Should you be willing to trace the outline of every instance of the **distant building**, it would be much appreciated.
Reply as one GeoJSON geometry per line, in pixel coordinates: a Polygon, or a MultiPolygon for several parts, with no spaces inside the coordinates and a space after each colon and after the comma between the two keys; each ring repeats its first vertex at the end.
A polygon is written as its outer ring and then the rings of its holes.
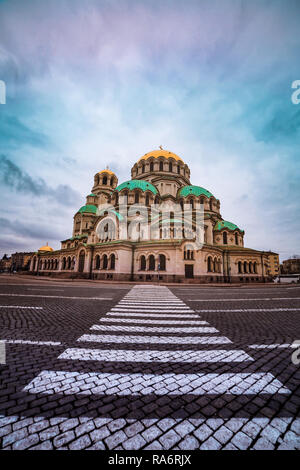
{"type": "Polygon", "coordinates": [[[271,251],[267,252],[266,253],[268,258],[267,267],[267,275],[273,277],[274,277],[280,274],[280,269],[279,256],[278,254],[271,251]]]}
{"type": "Polygon", "coordinates": [[[296,256],[283,261],[281,270],[282,274],[296,274],[300,273],[300,257],[296,256]]]}
{"type": "Polygon", "coordinates": [[[34,252],[17,252],[11,255],[11,270],[14,271],[27,271],[30,269],[30,265],[32,257],[34,254],[34,252]]]}
{"type": "Polygon", "coordinates": [[[0,261],[0,272],[5,272],[10,271],[11,265],[11,257],[8,257],[7,253],[6,255],[5,253],[3,257],[0,261]]]}

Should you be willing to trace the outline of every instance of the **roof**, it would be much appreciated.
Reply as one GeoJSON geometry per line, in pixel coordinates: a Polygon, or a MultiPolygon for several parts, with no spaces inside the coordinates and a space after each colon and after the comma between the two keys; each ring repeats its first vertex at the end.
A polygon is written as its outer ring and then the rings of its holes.
{"type": "Polygon", "coordinates": [[[78,210],[78,212],[83,213],[91,213],[96,214],[97,212],[97,207],[93,205],[88,204],[83,206],[78,210]]]}
{"type": "Polygon", "coordinates": [[[198,186],[191,185],[187,185],[180,189],[178,195],[180,197],[185,197],[191,194],[197,196],[204,195],[209,198],[213,196],[209,191],[202,187],[198,186]]]}
{"type": "Polygon", "coordinates": [[[232,231],[237,230],[244,232],[238,226],[228,221],[222,220],[223,221],[219,221],[215,224],[214,229],[215,231],[219,231],[225,228],[232,231]]]}
{"type": "Polygon", "coordinates": [[[100,174],[105,173],[112,175],[115,175],[115,173],[108,169],[105,169],[100,171],[96,174],[100,174]]]}
{"type": "Polygon", "coordinates": [[[158,194],[158,190],[157,189],[154,185],[147,181],[143,180],[131,180],[124,182],[117,186],[116,191],[120,191],[124,189],[132,190],[135,189],[139,189],[143,191],[144,192],[148,190],[152,192],[154,194],[158,194]]]}
{"type": "Polygon", "coordinates": [[[48,242],[45,246],[42,246],[41,249],[40,247],[38,251],[46,251],[50,252],[54,251],[52,247],[48,246],[48,242]]]}
{"type": "Polygon", "coordinates": [[[88,197],[97,197],[97,195],[93,193],[92,193],[87,196],[88,197]]]}
{"type": "Polygon", "coordinates": [[[174,160],[183,162],[183,161],[179,156],[174,153],[167,150],[159,149],[161,150],[154,150],[145,154],[145,155],[141,157],[138,161],[139,162],[144,159],[145,160],[152,157],[155,158],[163,157],[168,158],[173,158],[174,160]]]}

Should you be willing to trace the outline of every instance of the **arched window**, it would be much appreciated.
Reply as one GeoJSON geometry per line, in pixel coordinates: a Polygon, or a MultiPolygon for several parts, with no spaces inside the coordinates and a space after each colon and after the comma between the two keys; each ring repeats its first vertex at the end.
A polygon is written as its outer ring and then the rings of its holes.
{"type": "Polygon", "coordinates": [[[71,269],[74,270],[75,268],[76,261],[76,257],[74,256],[72,259],[72,265],[71,269]]]}
{"type": "Polygon", "coordinates": [[[150,203],[150,199],[149,194],[146,194],[145,201],[146,206],[149,206],[150,203]]]}
{"type": "Polygon", "coordinates": [[[103,257],[103,269],[107,269],[108,265],[108,259],[106,253],[103,257]]]}
{"type": "Polygon", "coordinates": [[[213,210],[213,206],[211,198],[209,201],[209,205],[211,212],[213,210]]]}
{"type": "Polygon", "coordinates": [[[246,261],[244,263],[244,272],[247,273],[248,273],[248,265],[246,261]]]}
{"type": "Polygon", "coordinates": [[[139,194],[136,190],[135,195],[135,203],[139,203],[139,194]]]}
{"type": "Polygon", "coordinates": [[[85,271],[84,270],[85,260],[85,252],[86,251],[82,250],[79,255],[78,271],[81,272],[85,271]]]}
{"type": "Polygon", "coordinates": [[[159,198],[157,195],[155,198],[155,204],[159,204],[159,198]]]}
{"type": "Polygon", "coordinates": [[[64,256],[62,263],[62,269],[65,270],[66,268],[66,259],[64,256]]]}
{"type": "Polygon", "coordinates": [[[107,185],[107,176],[103,176],[102,184],[105,185],[107,185]]]}
{"type": "Polygon", "coordinates": [[[115,268],[115,256],[116,255],[112,254],[110,260],[110,269],[114,270],[115,268]]]}
{"type": "Polygon", "coordinates": [[[227,244],[227,232],[223,232],[223,243],[224,245],[227,244]]]}
{"type": "Polygon", "coordinates": [[[185,209],[184,208],[184,202],[181,198],[180,202],[181,210],[185,209]]]}
{"type": "Polygon", "coordinates": [[[144,255],[142,255],[140,259],[140,269],[141,271],[145,271],[146,269],[146,259],[144,255]]]}
{"type": "Polygon", "coordinates": [[[100,256],[98,255],[96,255],[95,262],[95,269],[100,269],[100,256]]]}
{"type": "Polygon", "coordinates": [[[164,167],[163,169],[163,161],[160,161],[159,164],[159,171],[163,171],[164,167]]]}
{"type": "Polygon", "coordinates": [[[207,260],[207,270],[208,272],[212,272],[212,258],[209,256],[207,260]]]}
{"type": "Polygon", "coordinates": [[[113,186],[113,185],[114,180],[112,176],[110,180],[110,185],[113,186]]]}
{"type": "Polygon", "coordinates": [[[165,271],[166,269],[166,258],[164,254],[160,254],[159,257],[159,261],[160,267],[158,268],[162,271],[165,271]]]}
{"type": "Polygon", "coordinates": [[[153,162],[150,162],[150,172],[153,172],[154,170],[154,166],[153,162]]]}
{"type": "Polygon", "coordinates": [[[177,168],[177,173],[180,174],[180,166],[178,163],[177,168]]]}
{"type": "Polygon", "coordinates": [[[257,273],[257,264],[255,261],[253,264],[253,272],[256,273],[257,273]]]}
{"type": "Polygon", "coordinates": [[[190,208],[193,209],[194,209],[194,201],[192,197],[189,202],[190,204],[190,208]]]}
{"type": "Polygon", "coordinates": [[[68,270],[71,269],[71,259],[69,256],[67,259],[67,268],[68,270]]]}
{"type": "Polygon", "coordinates": [[[173,166],[171,162],[169,164],[169,172],[173,172],[173,166]]]}
{"type": "Polygon", "coordinates": [[[218,260],[214,259],[213,266],[213,271],[216,272],[217,272],[217,261],[218,260]]]}
{"type": "Polygon", "coordinates": [[[249,273],[252,273],[252,262],[249,262],[249,273]]]}
{"type": "Polygon", "coordinates": [[[238,245],[239,244],[238,241],[238,235],[239,234],[235,233],[235,244],[238,245]]]}
{"type": "Polygon", "coordinates": [[[155,259],[154,255],[150,255],[149,258],[149,268],[147,268],[151,271],[154,271],[155,269],[155,259]]]}
{"type": "Polygon", "coordinates": [[[204,205],[202,204],[204,204],[204,199],[202,196],[200,199],[200,204],[204,205]]]}
{"type": "Polygon", "coordinates": [[[145,165],[143,162],[142,167],[142,173],[146,172],[145,171],[145,165]]]}
{"type": "Polygon", "coordinates": [[[238,263],[238,273],[240,273],[241,275],[242,271],[242,264],[240,260],[238,263]]]}

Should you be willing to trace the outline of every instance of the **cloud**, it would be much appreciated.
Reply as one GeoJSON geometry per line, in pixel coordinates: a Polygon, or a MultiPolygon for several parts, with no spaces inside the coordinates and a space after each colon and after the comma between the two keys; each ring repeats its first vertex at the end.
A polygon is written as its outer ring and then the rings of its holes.
{"type": "Polygon", "coordinates": [[[211,190],[221,201],[222,216],[245,229],[247,246],[294,252],[300,251],[298,234],[300,229],[296,214],[300,211],[299,194],[299,106],[291,105],[291,82],[299,77],[299,24],[300,4],[298,0],[280,1],[205,0],[201,1],[148,0],[144,2],[133,0],[71,0],[46,2],[12,0],[0,3],[0,58],[1,78],[7,82],[7,104],[1,108],[1,185],[9,195],[1,198],[0,205],[4,219],[13,210],[13,220],[27,220],[37,226],[36,214],[43,212],[39,222],[46,231],[56,224],[63,239],[72,231],[72,215],[84,201],[78,196],[90,193],[94,173],[108,166],[116,172],[120,182],[130,178],[130,168],[140,156],[161,144],[181,156],[191,168],[192,182],[211,190]],[[30,201],[34,208],[24,206],[23,200],[30,201]]]}
{"type": "Polygon", "coordinates": [[[42,178],[38,179],[34,179],[26,172],[22,170],[13,162],[3,155],[1,155],[0,158],[1,183],[18,192],[29,194],[38,197],[46,197],[55,199],[58,202],[63,205],[73,205],[77,203],[79,204],[80,198],[80,194],[67,185],[58,185],[55,189],[48,186],[42,178]]]}

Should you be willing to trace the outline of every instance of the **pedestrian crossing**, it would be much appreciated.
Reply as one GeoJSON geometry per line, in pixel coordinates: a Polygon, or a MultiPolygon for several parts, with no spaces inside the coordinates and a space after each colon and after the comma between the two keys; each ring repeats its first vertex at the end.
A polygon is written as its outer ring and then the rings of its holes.
{"type": "Polygon", "coordinates": [[[202,320],[198,313],[189,307],[165,286],[135,286],[96,324],[91,326],[89,331],[79,337],[77,347],[67,349],[58,356],[57,362],[70,361],[74,370],[44,370],[23,389],[28,393],[53,394],[137,396],[151,394],[173,396],[192,394],[201,396],[208,394],[254,395],[259,394],[290,394],[289,390],[269,372],[245,371],[229,372],[217,371],[218,365],[226,363],[247,365],[253,363],[253,358],[241,349],[235,349],[232,341],[207,322],[202,320]],[[200,371],[196,373],[190,370],[184,374],[180,366],[185,363],[198,364],[216,364],[215,372],[200,371]],[[143,370],[143,364],[161,364],[179,365],[174,373],[157,368],[155,373],[143,370]],[[103,371],[105,363],[130,364],[130,372],[126,371],[107,372],[103,371]],[[78,361],[94,361],[98,367],[96,372],[76,370],[78,361]]]}

